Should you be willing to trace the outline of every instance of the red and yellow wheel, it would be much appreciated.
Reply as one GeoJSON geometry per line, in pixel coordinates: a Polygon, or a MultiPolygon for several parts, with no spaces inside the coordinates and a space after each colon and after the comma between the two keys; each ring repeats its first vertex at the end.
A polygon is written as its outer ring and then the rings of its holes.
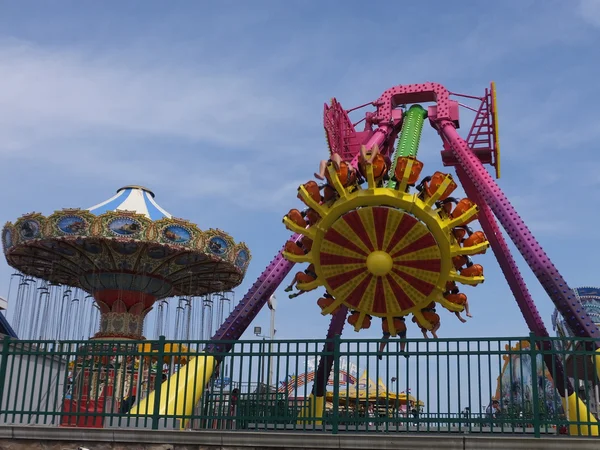
{"type": "Polygon", "coordinates": [[[283,252],[289,261],[313,263],[317,277],[314,282],[298,284],[298,289],[310,290],[323,285],[335,300],[322,310],[323,314],[331,313],[343,304],[360,315],[354,326],[358,332],[368,315],[386,319],[390,334],[395,335],[394,319],[412,313],[424,327],[431,328],[431,324],[424,318],[421,310],[434,300],[452,311],[461,311],[462,307],[447,301],[443,296],[448,280],[473,285],[483,282],[483,277],[462,277],[451,262],[454,256],[475,254],[488,247],[487,241],[471,247],[461,247],[453,237],[452,229],[477,214],[476,206],[453,218],[441,213],[435,202],[452,181],[450,175],[439,187],[439,193],[424,201],[415,194],[383,187],[376,187],[369,165],[366,189],[344,188],[336,177],[335,171],[329,169],[332,183],[339,196],[332,204],[318,204],[301,186],[299,193],[305,203],[320,216],[320,220],[308,228],[302,228],[285,217],[284,222],[288,228],[313,240],[313,246],[307,254],[300,255],[283,252]]]}
{"type": "Polygon", "coordinates": [[[413,307],[426,302],[434,291],[441,273],[441,254],[436,241],[425,225],[403,211],[382,206],[373,206],[350,211],[338,218],[324,234],[321,242],[319,258],[320,274],[330,294],[341,299],[351,309],[377,316],[398,316],[413,307]]]}

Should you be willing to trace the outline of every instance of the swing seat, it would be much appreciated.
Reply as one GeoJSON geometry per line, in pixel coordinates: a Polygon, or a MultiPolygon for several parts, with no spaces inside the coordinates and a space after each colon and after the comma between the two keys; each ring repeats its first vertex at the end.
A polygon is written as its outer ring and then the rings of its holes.
{"type": "Polygon", "coordinates": [[[467,277],[479,277],[483,276],[483,266],[479,264],[473,264],[472,266],[462,269],[460,272],[461,275],[467,277]]]}
{"type": "Polygon", "coordinates": [[[409,177],[407,183],[409,185],[414,185],[417,181],[420,175],[423,168],[423,163],[415,158],[413,157],[401,157],[397,159],[394,175],[396,179],[400,182],[403,178],[406,168],[410,159],[413,161],[409,177]]]}

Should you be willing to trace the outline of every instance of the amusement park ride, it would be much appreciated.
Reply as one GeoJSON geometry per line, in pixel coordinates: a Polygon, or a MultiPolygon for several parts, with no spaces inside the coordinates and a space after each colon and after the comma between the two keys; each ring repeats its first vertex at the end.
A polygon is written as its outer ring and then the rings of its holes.
{"type": "MultiPolygon", "coordinates": [[[[301,292],[323,286],[328,293],[318,301],[324,314],[332,314],[328,338],[341,333],[349,311],[348,321],[356,330],[367,327],[372,317],[381,317],[384,330],[394,335],[401,325],[397,319],[412,313],[420,328],[435,329],[437,317],[432,308],[438,303],[452,311],[462,311],[465,300],[457,298],[456,283],[476,285],[482,281],[483,269],[464,256],[480,254],[491,247],[530,330],[538,336],[549,335],[499,227],[499,221],[576,336],[600,338],[599,330],[577,301],[572,291],[483,164],[493,165],[497,179],[500,175],[500,157],[495,84],[480,98],[451,93],[437,82],[397,86],[387,90],[375,101],[361,106],[374,106],[376,111],[365,113],[363,130],[359,132],[349,118],[347,111],[334,99],[324,112],[324,125],[331,155],[326,170],[326,183],[321,187],[310,181],[299,188],[298,195],[307,208],[303,211],[292,210],[284,218],[285,226],[295,233],[262,274],[213,338],[214,343],[207,349],[206,364],[212,367],[217,363],[211,353],[228,351],[231,346],[218,341],[238,339],[296,263],[310,263],[308,269],[295,279],[301,292]],[[441,157],[445,166],[453,166],[468,198],[457,201],[449,196],[457,186],[452,176],[438,172],[417,182],[423,165],[416,157],[422,125],[425,117],[441,138],[443,146],[441,157]],[[466,140],[459,135],[459,102],[451,97],[467,97],[481,102],[466,140]],[[478,218],[484,234],[472,231],[465,225],[478,218]],[[425,111],[418,103],[433,102],[425,111]],[[394,143],[399,134],[398,148],[394,151],[394,143]]],[[[557,386],[566,387],[563,400],[571,418],[588,417],[594,421],[585,404],[579,399],[560,362],[546,356],[545,362],[557,386]]],[[[333,363],[330,358],[321,358],[316,379],[325,381],[333,363]]],[[[322,411],[324,387],[316,382],[311,395],[317,404],[316,411],[322,411]]],[[[600,339],[595,341],[596,350],[595,367],[600,374],[600,339]]],[[[598,434],[598,427],[585,427],[579,434],[598,434]]],[[[547,351],[551,344],[546,340],[543,345],[547,351]]]]}
{"type": "MultiPolygon", "coordinates": [[[[458,286],[483,283],[483,267],[471,260],[491,247],[530,330],[538,336],[545,337],[549,335],[499,227],[498,220],[576,336],[595,338],[595,366],[600,376],[600,333],[556,268],[484,166],[488,164],[494,168],[496,177],[500,177],[500,157],[495,87],[493,83],[482,97],[454,94],[436,82],[396,86],[385,91],[377,100],[347,111],[334,99],[324,109],[324,123],[330,154],[317,178],[324,179],[322,185],[312,180],[299,187],[297,196],[304,204],[304,210],[292,209],[282,221],[294,234],[260,276],[213,337],[206,350],[180,369],[177,383],[164,383],[159,401],[152,393],[130,411],[135,414],[153,410],[156,400],[161,414],[190,414],[201,393],[192,386],[206,384],[234,341],[238,340],[296,263],[309,263],[308,269],[295,275],[294,282],[298,290],[293,296],[322,287],[326,290],[318,302],[323,314],[332,314],[327,338],[341,334],[346,320],[358,331],[369,326],[375,317],[380,318],[384,333],[394,336],[402,332],[407,314],[425,332],[435,332],[439,325],[436,304],[456,313],[464,311],[467,299],[458,286]],[[423,164],[416,157],[425,118],[440,136],[443,145],[442,164],[456,168],[456,177],[440,172],[422,177],[423,164]],[[458,134],[460,97],[466,97],[479,102],[474,122],[465,140],[458,134]],[[358,131],[347,113],[366,106],[375,108],[364,115],[364,129],[358,131]],[[468,197],[461,199],[451,197],[459,181],[468,197]],[[472,230],[474,220],[479,220],[482,231],[472,230]],[[194,401],[181,401],[192,396],[194,401]]],[[[587,418],[595,422],[568,379],[560,362],[547,356],[545,362],[563,399],[570,419],[587,418]]],[[[324,357],[320,360],[312,396],[318,418],[323,414],[325,384],[333,363],[333,359],[324,357]]],[[[598,426],[573,428],[572,433],[598,435],[598,426]]],[[[550,341],[542,341],[545,349],[550,350],[550,341]]]]}
{"type": "MultiPolygon", "coordinates": [[[[45,281],[36,289],[42,292],[37,303],[43,304],[45,296],[49,301],[58,300],[48,294],[58,285],[81,290],[94,300],[100,312],[100,328],[92,339],[142,339],[144,319],[155,303],[165,298],[174,296],[190,298],[231,290],[242,281],[250,259],[249,249],[242,243],[236,244],[230,236],[220,230],[201,230],[190,222],[173,217],[156,203],[152,192],[140,186],[127,186],[118,190],[115,196],[86,210],[76,209],[64,209],[46,217],[38,213],[26,214],[13,223],[5,224],[2,235],[5,254],[9,264],[26,276],[45,281]]],[[[31,310],[41,306],[31,304],[31,310]]],[[[46,316],[50,311],[38,311],[46,316]]]]}

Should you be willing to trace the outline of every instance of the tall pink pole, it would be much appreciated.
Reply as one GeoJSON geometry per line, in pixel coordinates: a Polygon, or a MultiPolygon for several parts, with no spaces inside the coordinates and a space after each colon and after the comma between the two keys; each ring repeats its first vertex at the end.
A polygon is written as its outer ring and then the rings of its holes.
{"type": "Polygon", "coordinates": [[[465,174],[479,193],[484,202],[490,207],[558,309],[571,329],[577,336],[597,338],[593,345],[600,349],[600,332],[579,302],[573,292],[544,251],[515,209],[476,156],[472,152],[465,141],[459,136],[453,123],[445,118],[431,120],[443,139],[447,141],[465,174]]]}
{"type": "MultiPolygon", "coordinates": [[[[296,264],[287,260],[283,257],[283,247],[271,262],[261,274],[246,294],[219,328],[212,338],[212,343],[207,346],[207,351],[214,354],[217,359],[222,359],[225,355],[233,346],[233,341],[237,341],[246,330],[252,321],[258,314],[262,308],[293,267],[296,264]]],[[[290,238],[296,242],[303,236],[295,234],[290,238]]]]}
{"type": "Polygon", "coordinates": [[[317,397],[321,397],[325,396],[327,383],[333,366],[334,360],[333,356],[334,348],[334,344],[333,340],[336,335],[341,335],[345,324],[348,308],[343,304],[338,311],[332,315],[327,335],[326,336],[327,341],[324,345],[315,376],[315,381],[313,386],[312,393],[317,397]]]}
{"type": "MultiPolygon", "coordinates": [[[[481,197],[475,186],[466,174],[465,170],[457,165],[456,170],[459,179],[468,197],[474,201],[480,207],[479,220],[497,260],[529,328],[536,335],[542,337],[548,337],[549,335],[541,316],[533,300],[517,265],[510,251],[502,233],[491,210],[487,204],[481,197]]],[[[549,372],[551,373],[560,394],[564,395],[565,388],[570,396],[574,391],[573,386],[565,374],[564,367],[561,360],[551,353],[552,345],[549,340],[544,340],[540,342],[541,349],[548,352],[544,355],[544,361],[549,372]]]]}

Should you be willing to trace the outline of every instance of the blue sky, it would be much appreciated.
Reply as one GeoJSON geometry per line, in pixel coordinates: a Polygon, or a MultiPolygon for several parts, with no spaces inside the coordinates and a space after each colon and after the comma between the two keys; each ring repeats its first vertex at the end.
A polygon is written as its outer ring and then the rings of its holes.
{"type": "MultiPolygon", "coordinates": [[[[594,225],[600,218],[596,199],[600,191],[597,142],[600,135],[597,82],[600,71],[600,1],[523,0],[500,2],[397,2],[396,8],[369,7],[359,1],[148,2],[36,2],[0,1],[0,187],[2,223],[34,210],[47,214],[64,207],[89,207],[109,197],[122,185],[141,184],[152,188],[160,205],[178,217],[189,219],[203,228],[221,228],[248,244],[254,256],[245,281],[236,292],[240,299],[288,237],[280,217],[298,203],[294,193],[299,184],[308,180],[327,151],[321,122],[323,102],[334,96],[347,108],[376,99],[387,87],[436,80],[455,92],[481,95],[492,79],[497,82],[503,165],[501,186],[571,286],[599,285],[595,251],[600,243],[594,225]]],[[[443,315],[440,337],[525,335],[528,330],[491,252],[479,260],[485,265],[487,283],[468,291],[474,318],[463,325],[448,313],[443,315]]],[[[290,301],[279,288],[278,338],[319,338],[325,335],[328,319],[320,315],[315,292],[290,301]]],[[[440,169],[440,143],[433,130],[426,126],[420,154],[428,173],[440,169]]],[[[549,328],[553,305],[519,256],[524,277],[549,328]]],[[[0,295],[6,295],[11,268],[0,263],[0,295]]],[[[254,324],[268,328],[268,314],[265,308],[254,324]]],[[[378,337],[381,331],[376,324],[361,337],[378,337]]],[[[468,131],[471,116],[463,111],[463,137],[468,131]]]]}

